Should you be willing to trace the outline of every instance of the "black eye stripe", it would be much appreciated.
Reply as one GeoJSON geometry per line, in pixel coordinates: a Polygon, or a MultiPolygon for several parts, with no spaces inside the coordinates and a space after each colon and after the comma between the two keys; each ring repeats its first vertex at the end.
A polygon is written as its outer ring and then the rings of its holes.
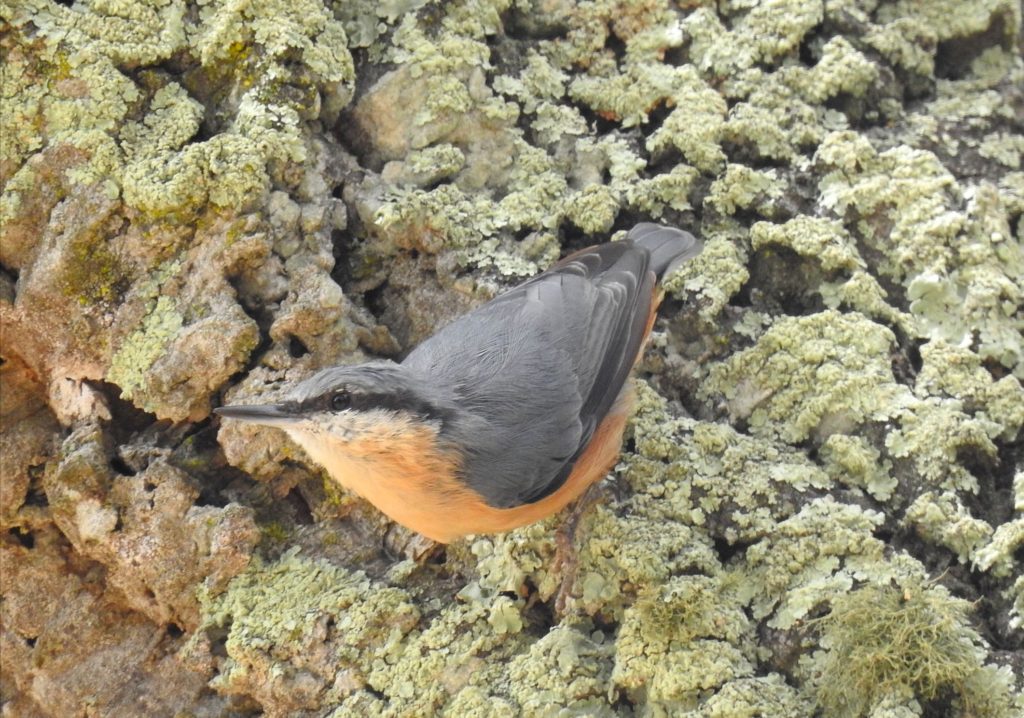
{"type": "Polygon", "coordinates": [[[409,412],[427,421],[447,421],[450,413],[425,401],[410,392],[376,393],[351,392],[344,390],[337,390],[322,395],[314,399],[303,402],[299,409],[306,411],[320,411],[339,412],[350,409],[360,411],[379,409],[409,412]]]}
{"type": "Polygon", "coordinates": [[[352,396],[347,392],[341,390],[330,395],[328,402],[331,409],[335,411],[342,411],[349,408],[352,404],[352,396]]]}

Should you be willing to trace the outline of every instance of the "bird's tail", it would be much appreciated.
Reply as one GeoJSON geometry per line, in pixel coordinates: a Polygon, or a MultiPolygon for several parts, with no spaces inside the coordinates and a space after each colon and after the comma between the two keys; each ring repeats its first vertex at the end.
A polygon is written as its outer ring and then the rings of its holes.
{"type": "Polygon", "coordinates": [[[700,254],[703,248],[703,242],[689,232],[673,227],[651,223],[639,223],[629,231],[627,238],[647,249],[651,257],[651,270],[655,272],[659,280],[686,262],[700,254]]]}

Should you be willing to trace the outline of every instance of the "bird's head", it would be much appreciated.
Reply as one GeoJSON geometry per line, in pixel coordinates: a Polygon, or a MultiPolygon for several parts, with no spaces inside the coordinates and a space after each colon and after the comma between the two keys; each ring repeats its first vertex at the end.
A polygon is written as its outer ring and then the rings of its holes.
{"type": "Polygon", "coordinates": [[[300,382],[279,403],[255,405],[229,405],[214,410],[219,416],[283,429],[321,464],[323,455],[341,451],[355,456],[374,453],[398,445],[411,434],[437,437],[450,413],[408,369],[391,362],[373,362],[359,365],[328,368],[300,382]]]}

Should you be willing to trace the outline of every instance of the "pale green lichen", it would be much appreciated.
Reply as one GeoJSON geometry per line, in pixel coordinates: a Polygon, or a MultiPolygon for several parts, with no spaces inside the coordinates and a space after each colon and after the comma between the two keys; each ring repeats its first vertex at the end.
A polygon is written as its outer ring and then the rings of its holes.
{"type": "Polygon", "coordinates": [[[992,534],[989,543],[975,552],[973,556],[976,567],[983,571],[990,571],[994,576],[1007,577],[1021,570],[1020,562],[1016,558],[1016,553],[1024,543],[1024,518],[1016,518],[998,526],[992,534]]]}
{"type": "Polygon", "coordinates": [[[925,336],[965,345],[978,338],[980,355],[993,358],[1020,375],[1024,348],[1021,338],[1024,325],[1018,315],[1024,300],[1020,287],[1024,271],[1024,250],[1009,239],[1008,219],[997,190],[985,185],[965,193],[932,153],[901,146],[877,154],[863,138],[847,133],[835,133],[825,139],[818,151],[817,160],[833,168],[820,183],[823,204],[842,216],[854,215],[857,234],[884,258],[877,270],[904,284],[912,313],[920,320],[919,331],[925,336]],[[964,198],[970,200],[966,212],[959,209],[964,198]]]}
{"type": "Polygon", "coordinates": [[[184,317],[178,309],[176,300],[167,296],[157,298],[137,330],[130,335],[112,358],[106,377],[108,381],[120,387],[122,396],[130,400],[138,389],[145,385],[148,370],[177,336],[184,324],[184,317]]]}
{"type": "Polygon", "coordinates": [[[721,580],[705,576],[683,576],[667,581],[659,587],[645,591],[624,615],[616,642],[615,663],[610,682],[636,701],[644,700],[650,709],[670,712],[697,708],[703,696],[735,681],[751,677],[754,665],[737,644],[749,648],[752,628],[740,604],[721,580]]]}
{"type": "Polygon", "coordinates": [[[973,517],[954,492],[949,491],[939,494],[932,492],[926,492],[917,497],[907,509],[903,520],[912,526],[922,538],[933,543],[945,546],[955,553],[960,563],[965,563],[975,557],[978,548],[986,544],[993,533],[992,527],[986,522],[973,517]]]}
{"type": "Polygon", "coordinates": [[[929,342],[921,347],[922,366],[915,384],[915,392],[920,396],[946,397],[963,401],[968,412],[1000,424],[1003,437],[1013,438],[1024,424],[1024,388],[1016,377],[1004,376],[997,381],[982,365],[982,356],[963,347],[953,346],[941,340],[929,342]]]}
{"type": "Polygon", "coordinates": [[[466,165],[465,155],[459,148],[449,144],[441,144],[410,152],[403,162],[388,163],[381,175],[386,181],[398,184],[410,184],[419,186],[434,184],[443,179],[457,175],[466,165]]]}
{"type": "MultiPolygon", "coordinates": [[[[494,91],[513,96],[520,101],[520,105],[524,113],[538,113],[545,101],[555,101],[565,96],[565,86],[570,76],[553,65],[546,56],[534,50],[527,52],[526,65],[518,76],[501,75],[495,78],[492,86],[494,91]]],[[[556,106],[549,103],[549,107],[556,106]]]]}
{"type": "Polygon", "coordinates": [[[933,153],[902,146],[878,154],[863,137],[847,132],[837,132],[825,138],[818,150],[817,160],[834,170],[826,173],[819,185],[822,204],[840,216],[850,211],[856,212],[856,231],[873,247],[881,251],[887,260],[877,268],[881,272],[900,281],[926,271],[940,272],[948,269],[952,256],[952,242],[965,223],[965,218],[953,208],[958,188],[953,177],[933,153]],[[880,216],[887,220],[884,226],[879,223],[880,216]]]}
{"type": "Polygon", "coordinates": [[[669,148],[677,149],[688,162],[703,171],[716,171],[725,163],[725,155],[720,145],[727,110],[725,99],[703,82],[692,68],[688,67],[678,68],[672,93],[672,102],[676,107],[662,124],[646,141],[647,150],[655,155],[662,154],[669,148]]]}
{"type": "Polygon", "coordinates": [[[615,715],[606,699],[614,644],[604,641],[601,632],[591,634],[571,625],[560,625],[530,645],[528,650],[515,657],[508,665],[509,692],[516,699],[524,715],[557,715],[564,713],[579,715],[592,715],[598,718],[610,718],[615,715]]]}
{"type": "Polygon", "coordinates": [[[731,110],[723,131],[724,139],[737,144],[750,146],[759,157],[775,160],[793,161],[807,149],[819,143],[826,132],[819,117],[820,111],[803,100],[800,93],[775,78],[754,83],[754,88],[746,99],[731,110]]]}
{"type": "Polygon", "coordinates": [[[723,685],[711,696],[707,698],[694,714],[702,718],[758,718],[762,716],[771,716],[781,718],[802,718],[812,713],[813,707],[811,701],[788,684],[783,676],[776,672],[768,675],[734,680],[723,685]]]}
{"type": "Polygon", "coordinates": [[[610,230],[618,213],[620,198],[612,189],[604,185],[593,184],[567,197],[565,201],[565,213],[567,218],[586,233],[591,234],[596,234],[610,230]]]}
{"type": "Polygon", "coordinates": [[[668,172],[658,174],[648,179],[641,179],[632,184],[627,191],[627,199],[630,205],[649,214],[655,218],[660,218],[667,209],[682,211],[691,209],[689,196],[699,176],[699,172],[695,168],[684,165],[677,165],[668,172]]]}
{"type": "Polygon", "coordinates": [[[749,272],[746,266],[746,255],[740,237],[726,233],[717,233],[705,236],[705,245],[700,255],[686,264],[664,282],[666,292],[694,298],[698,302],[700,318],[712,324],[730,300],[743,286],[749,278],[749,272]]]}
{"type": "Polygon", "coordinates": [[[691,69],[684,67],[677,68],[658,63],[628,63],[623,72],[607,77],[584,75],[577,78],[569,85],[568,93],[571,98],[588,106],[597,114],[620,123],[627,128],[646,122],[649,113],[660,105],[672,100],[676,87],[688,80],[700,83],[691,69]]]}
{"type": "Polygon", "coordinates": [[[979,154],[983,157],[995,160],[1012,169],[1020,169],[1022,156],[1024,156],[1024,136],[1001,133],[992,133],[983,138],[979,146],[979,154]]]}
{"type": "Polygon", "coordinates": [[[147,311],[139,325],[124,341],[112,358],[106,379],[121,388],[123,397],[130,400],[136,391],[145,385],[148,370],[174,339],[184,324],[184,318],[174,298],[160,293],[162,285],[181,271],[181,261],[170,260],[157,267],[146,279],[138,284],[135,289],[139,296],[147,305],[147,311]]]}
{"type": "Polygon", "coordinates": [[[806,98],[814,103],[820,103],[841,93],[857,96],[863,95],[868,88],[878,80],[878,66],[856,49],[845,37],[833,37],[823,46],[820,61],[810,71],[800,71],[801,77],[798,82],[806,98]]]}
{"type": "Polygon", "coordinates": [[[750,230],[751,247],[756,250],[768,245],[777,245],[787,247],[802,256],[813,259],[827,272],[853,271],[865,265],[851,239],[839,222],[805,216],[801,216],[778,225],[762,222],[755,223],[750,230]]]}
{"type": "Polygon", "coordinates": [[[750,547],[746,553],[742,586],[752,594],[748,597],[754,619],[768,619],[768,625],[780,629],[792,628],[819,605],[849,591],[860,573],[866,569],[877,575],[898,575],[916,570],[905,561],[886,567],[882,562],[884,544],[873,536],[874,529],[883,522],[880,514],[826,498],[810,501],[795,515],[779,523],[766,539],[750,547]]]}
{"type": "MultiPolygon", "coordinates": [[[[338,95],[338,88],[354,80],[354,69],[342,27],[319,3],[270,0],[243,8],[227,3],[208,3],[193,17],[182,2],[97,2],[82,11],[39,0],[29,0],[9,7],[4,16],[17,26],[32,22],[43,44],[33,50],[43,61],[26,74],[5,73],[4,96],[22,110],[19,122],[38,117],[49,145],[70,144],[93,155],[87,164],[74,170],[74,181],[87,183],[105,180],[123,188],[125,203],[156,218],[198,211],[208,200],[217,206],[237,208],[258,197],[267,184],[266,165],[273,160],[301,160],[305,152],[298,109],[274,97],[274,88],[304,72],[328,94],[338,95]],[[236,111],[224,131],[205,141],[193,142],[206,109],[180,85],[172,81],[154,89],[142,121],[130,121],[150,79],[138,83],[119,71],[122,65],[150,65],[175,55],[193,53],[204,69],[218,76],[236,74],[242,90],[236,111]],[[41,68],[62,91],[46,92],[46,83],[22,82],[41,68]],[[302,70],[295,71],[292,52],[299,52],[302,70]]],[[[13,213],[17,199],[6,192],[19,192],[17,185],[5,192],[4,213],[13,213]]]]}
{"type": "Polygon", "coordinates": [[[993,461],[998,451],[992,439],[1000,433],[1001,426],[982,417],[970,417],[962,412],[959,402],[932,400],[916,404],[915,410],[902,413],[899,418],[899,427],[886,435],[885,444],[891,456],[912,461],[917,473],[929,486],[976,493],[978,489],[977,478],[959,461],[963,452],[974,452],[993,461]]]}
{"type": "Polygon", "coordinates": [[[599,613],[620,618],[634,591],[662,583],[670,576],[692,571],[712,572],[717,568],[718,562],[709,541],[691,527],[671,520],[655,521],[639,516],[619,516],[600,505],[589,516],[584,528],[588,541],[580,548],[580,564],[577,576],[579,595],[572,603],[590,614],[599,613]]]}
{"type": "Polygon", "coordinates": [[[626,461],[626,478],[643,494],[634,499],[636,506],[696,527],[713,527],[715,534],[731,543],[755,541],[771,533],[775,525],[795,511],[800,495],[831,488],[829,477],[805,457],[783,445],[745,436],[728,427],[713,423],[668,417],[663,400],[646,387],[641,387],[634,429],[637,453],[626,461]]]}
{"type": "Polygon", "coordinates": [[[931,28],[923,26],[913,18],[899,17],[887,23],[878,25],[873,24],[863,38],[867,45],[880,53],[895,66],[920,77],[930,77],[934,71],[934,54],[928,50],[938,41],[935,33],[931,28]]]}
{"type": "Polygon", "coordinates": [[[908,18],[933,32],[939,40],[960,37],[967,37],[984,32],[991,26],[995,18],[1001,16],[1009,22],[1003,23],[1004,38],[996,38],[997,42],[1011,38],[1015,27],[1019,28],[1021,24],[1021,6],[1012,0],[980,0],[974,3],[966,4],[952,0],[937,0],[927,3],[919,3],[912,0],[898,0],[879,8],[878,21],[889,22],[901,18],[908,18]]]}
{"type": "Polygon", "coordinates": [[[776,172],[772,170],[757,170],[740,164],[730,163],[723,174],[712,182],[709,194],[705,202],[719,212],[726,215],[733,215],[739,210],[753,209],[763,214],[769,214],[772,203],[780,197],[783,191],[776,172]]]}
{"type": "Polygon", "coordinates": [[[899,483],[891,472],[891,462],[881,458],[881,453],[864,438],[842,434],[833,434],[826,439],[820,450],[820,457],[824,462],[826,471],[833,480],[846,485],[860,488],[879,501],[889,501],[899,483]]]}
{"type": "Polygon", "coordinates": [[[787,247],[801,256],[816,262],[834,281],[821,282],[816,288],[827,306],[833,309],[845,306],[859,311],[867,316],[890,323],[910,333],[917,329],[912,317],[892,307],[887,301],[887,294],[875,278],[866,269],[866,264],[850,235],[838,221],[801,215],[781,225],[759,222],[751,227],[751,245],[755,251],[771,245],[787,247]]]}
{"type": "Polygon", "coordinates": [[[822,282],[818,288],[825,305],[831,309],[846,307],[860,312],[866,316],[897,327],[907,334],[916,334],[917,330],[916,320],[913,316],[894,307],[888,302],[888,294],[875,277],[866,270],[858,269],[851,272],[849,278],[830,282],[822,282]]]}
{"type": "Polygon", "coordinates": [[[801,442],[813,434],[825,438],[833,433],[846,433],[865,421],[887,419],[911,399],[910,392],[895,383],[888,356],[895,337],[890,330],[855,314],[842,314],[830,310],[809,316],[780,319],[762,336],[754,347],[734,355],[712,369],[702,389],[707,395],[723,394],[733,418],[748,421],[753,433],[781,437],[788,442],[801,442]]]}
{"type": "Polygon", "coordinates": [[[707,8],[700,8],[686,18],[683,24],[683,29],[692,39],[691,54],[693,61],[702,71],[715,76],[735,76],[761,62],[769,63],[794,52],[804,35],[822,19],[823,7],[791,0],[770,0],[762,3],[741,5],[737,9],[740,13],[732,25],[732,31],[726,29],[712,11],[707,8]]]}
{"type": "Polygon", "coordinates": [[[339,703],[347,684],[349,691],[374,678],[366,673],[375,660],[395,659],[401,652],[403,639],[420,619],[420,612],[402,590],[373,584],[365,575],[299,556],[297,547],[270,564],[255,559],[245,573],[233,579],[224,593],[216,595],[201,590],[204,623],[192,639],[193,651],[207,632],[226,627],[227,660],[212,685],[227,692],[250,691],[263,700],[284,699],[296,709],[313,707],[322,701],[339,703]],[[331,674],[323,675],[324,668],[313,649],[327,639],[332,643],[331,674]],[[336,683],[334,674],[348,674],[348,679],[336,683]]]}

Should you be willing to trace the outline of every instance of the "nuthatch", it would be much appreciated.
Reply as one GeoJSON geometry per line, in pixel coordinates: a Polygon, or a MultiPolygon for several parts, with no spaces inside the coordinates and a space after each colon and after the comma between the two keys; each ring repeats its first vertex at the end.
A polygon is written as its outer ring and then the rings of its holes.
{"type": "Polygon", "coordinates": [[[413,350],[401,363],[382,361],[324,369],[296,386],[285,401],[276,404],[223,406],[215,411],[225,417],[282,428],[341,485],[359,494],[397,522],[443,544],[468,534],[503,532],[555,514],[606,475],[619,456],[623,432],[634,397],[628,379],[646,344],[662,294],[655,285],[666,273],[700,253],[702,242],[683,230],[643,222],[632,229],[625,240],[589,247],[566,257],[546,271],[448,324],[413,350]]]}

